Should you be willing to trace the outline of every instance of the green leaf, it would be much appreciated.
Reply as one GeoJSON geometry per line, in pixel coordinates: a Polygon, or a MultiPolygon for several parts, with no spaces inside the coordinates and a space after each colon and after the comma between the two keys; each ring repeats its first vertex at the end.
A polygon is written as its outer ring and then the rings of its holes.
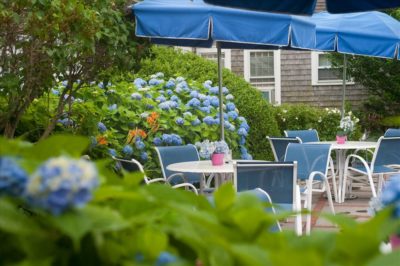
{"type": "Polygon", "coordinates": [[[372,266],[397,265],[400,261],[400,250],[394,250],[394,251],[388,254],[382,255],[380,255],[375,258],[368,263],[367,266],[372,266]]]}
{"type": "Polygon", "coordinates": [[[138,232],[137,242],[139,246],[143,251],[148,253],[150,257],[155,258],[163,251],[167,250],[168,241],[168,237],[163,231],[156,227],[145,227],[138,232]]]}
{"type": "Polygon", "coordinates": [[[231,183],[229,183],[222,185],[214,194],[215,202],[217,209],[221,210],[225,210],[231,207],[233,204],[235,200],[235,192],[233,187],[231,183]]]}

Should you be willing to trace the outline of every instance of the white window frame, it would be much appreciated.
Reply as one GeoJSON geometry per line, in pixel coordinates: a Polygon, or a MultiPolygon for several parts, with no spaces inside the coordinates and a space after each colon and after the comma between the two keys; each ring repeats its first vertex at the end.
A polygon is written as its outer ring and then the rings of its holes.
{"type": "MultiPolygon", "coordinates": [[[[231,70],[231,50],[229,49],[221,49],[221,53],[225,54],[224,55],[224,67],[231,70]]],[[[215,47],[211,47],[213,48],[196,48],[196,54],[200,56],[201,56],[201,54],[213,53],[217,53],[217,48],[215,47]]]]}
{"type": "Polygon", "coordinates": [[[273,52],[274,56],[274,80],[275,78],[274,84],[269,85],[260,87],[256,87],[260,90],[263,91],[268,91],[270,95],[269,99],[270,99],[271,102],[273,98],[274,100],[275,101],[270,103],[280,105],[281,103],[281,51],[279,50],[244,50],[244,77],[246,81],[250,82],[250,53],[253,52],[273,52]],[[274,97],[272,97],[272,90],[274,90],[274,97]]]}
{"type": "MultiPolygon", "coordinates": [[[[322,54],[327,54],[323,52],[313,51],[312,50],[311,55],[312,83],[313,86],[334,85],[340,85],[344,84],[342,78],[333,80],[319,80],[318,72],[319,68],[319,55],[322,54]]],[[[354,81],[355,80],[351,79],[346,82],[346,84],[350,85],[354,85],[354,81]]]]}

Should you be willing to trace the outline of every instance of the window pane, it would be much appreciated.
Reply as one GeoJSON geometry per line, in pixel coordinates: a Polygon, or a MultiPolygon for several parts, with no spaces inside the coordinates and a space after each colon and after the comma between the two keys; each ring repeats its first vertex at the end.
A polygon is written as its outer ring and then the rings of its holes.
{"type": "Polygon", "coordinates": [[[328,67],[328,68],[332,67],[331,61],[330,60],[327,54],[319,54],[319,67],[328,67]]]}
{"type": "MultiPolygon", "coordinates": [[[[218,55],[217,52],[209,52],[205,53],[200,53],[200,57],[201,56],[204,58],[208,59],[217,63],[218,59],[218,55]]],[[[225,66],[225,55],[223,51],[221,54],[221,61],[223,66],[225,66]]]]}
{"type": "Polygon", "coordinates": [[[318,79],[323,81],[324,80],[341,80],[341,74],[339,70],[337,69],[333,69],[329,68],[323,69],[323,68],[318,70],[318,79]]]}
{"type": "Polygon", "coordinates": [[[274,75],[274,59],[273,52],[250,52],[250,76],[253,77],[273,77],[274,75]]]}
{"type": "Polygon", "coordinates": [[[261,91],[263,98],[267,100],[269,103],[270,101],[270,95],[269,91],[261,91]]]}

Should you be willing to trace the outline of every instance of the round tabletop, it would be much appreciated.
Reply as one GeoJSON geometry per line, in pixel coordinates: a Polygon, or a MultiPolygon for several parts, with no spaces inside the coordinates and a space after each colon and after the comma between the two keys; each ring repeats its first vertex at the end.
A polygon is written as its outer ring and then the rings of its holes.
{"type": "Polygon", "coordinates": [[[222,165],[216,166],[212,165],[211,160],[207,160],[205,161],[193,161],[176,163],[168,165],[167,168],[168,170],[178,172],[200,173],[232,173],[234,172],[233,165],[232,163],[225,163],[222,165]]]}
{"type": "Polygon", "coordinates": [[[316,142],[314,143],[323,144],[331,144],[331,148],[334,150],[340,150],[359,149],[367,149],[376,148],[377,144],[377,142],[365,141],[346,141],[345,143],[341,144],[339,144],[335,141],[319,141],[321,142],[316,142]]]}

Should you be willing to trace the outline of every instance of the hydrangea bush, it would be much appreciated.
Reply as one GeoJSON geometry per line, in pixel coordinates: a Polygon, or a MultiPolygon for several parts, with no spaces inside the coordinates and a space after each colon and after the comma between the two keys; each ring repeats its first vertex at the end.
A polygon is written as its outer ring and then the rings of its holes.
{"type": "MultiPolygon", "coordinates": [[[[131,81],[127,78],[123,81],[110,83],[106,86],[102,83],[83,88],[74,97],[74,101],[65,111],[64,116],[59,119],[56,131],[61,132],[69,131],[78,134],[90,136],[92,145],[89,151],[91,157],[96,158],[112,155],[120,157],[137,159],[143,163],[147,169],[157,169],[157,160],[153,151],[155,146],[163,146],[193,144],[205,140],[215,141],[219,140],[219,129],[220,123],[219,112],[218,88],[209,80],[200,83],[180,77],[164,77],[163,73],[158,73],[146,78],[135,78],[131,81]]],[[[235,158],[250,159],[251,155],[247,152],[246,145],[250,128],[246,120],[236,107],[233,96],[229,93],[229,89],[224,87],[223,91],[224,95],[224,124],[226,141],[233,152],[235,158]]],[[[50,100],[58,94],[62,84],[57,88],[53,88],[49,93],[50,100]]],[[[47,98],[34,104],[37,112],[47,102],[47,98]]]]}

